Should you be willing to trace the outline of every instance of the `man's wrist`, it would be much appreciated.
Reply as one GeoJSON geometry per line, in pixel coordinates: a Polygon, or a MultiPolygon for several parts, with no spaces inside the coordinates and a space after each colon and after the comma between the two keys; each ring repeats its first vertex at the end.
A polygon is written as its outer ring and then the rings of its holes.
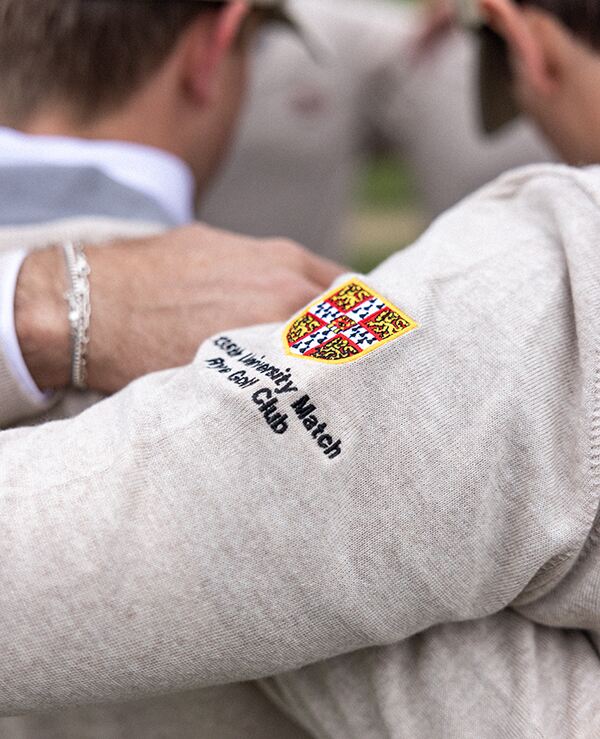
{"type": "Polygon", "coordinates": [[[71,351],[67,307],[64,295],[67,286],[64,258],[58,247],[31,252],[25,260],[18,275],[15,297],[15,327],[23,358],[32,377],[42,390],[63,388],[69,384],[71,351]]]}

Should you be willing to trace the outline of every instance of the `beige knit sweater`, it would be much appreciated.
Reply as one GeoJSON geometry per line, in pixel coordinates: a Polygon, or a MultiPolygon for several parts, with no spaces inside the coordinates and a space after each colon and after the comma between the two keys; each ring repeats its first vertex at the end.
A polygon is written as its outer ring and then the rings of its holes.
{"type": "MultiPolygon", "coordinates": [[[[0,719],[0,739],[149,739],[161,737],[175,737],[179,739],[196,739],[200,737],[223,739],[302,739],[306,734],[289,720],[251,683],[232,685],[139,701],[118,706],[96,707],[0,719]]],[[[116,239],[141,237],[162,231],[165,226],[155,223],[96,217],[86,217],[30,226],[0,230],[0,271],[6,254],[15,249],[35,249],[73,239],[100,244],[116,239]]],[[[44,423],[74,416],[101,399],[98,394],[69,391],[53,399],[45,408],[38,408],[22,393],[18,382],[12,373],[0,347],[0,425],[44,423]]],[[[0,696],[4,686],[0,679],[0,696]]]]}
{"type": "MultiPolygon", "coordinates": [[[[600,313],[600,171],[539,166],[507,175],[441,218],[414,248],[397,255],[367,277],[346,276],[317,304],[287,327],[273,325],[233,331],[205,343],[191,366],[146,377],[74,419],[0,434],[0,682],[0,712],[52,711],[75,704],[121,702],[263,677],[262,690],[319,739],[373,739],[383,737],[594,737],[600,735],[600,598],[598,317],[600,313]],[[384,301],[375,316],[359,318],[367,300],[384,301]]],[[[206,692],[174,698],[21,721],[14,736],[181,737],[232,736],[225,717],[214,727],[185,725],[206,692]]],[[[240,736],[287,737],[291,724],[261,731],[232,728],[240,736]]]]}

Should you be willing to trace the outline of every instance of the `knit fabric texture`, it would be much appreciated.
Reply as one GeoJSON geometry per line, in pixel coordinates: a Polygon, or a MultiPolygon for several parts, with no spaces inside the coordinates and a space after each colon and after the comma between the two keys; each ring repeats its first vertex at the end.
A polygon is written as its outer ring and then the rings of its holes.
{"type": "Polygon", "coordinates": [[[415,246],[393,257],[360,281],[416,321],[419,327],[343,364],[288,354],[285,327],[270,325],[227,332],[204,343],[192,365],[146,377],[73,419],[0,433],[0,514],[5,524],[0,543],[0,711],[7,714],[54,710],[75,704],[123,701],[257,679],[268,696],[318,738],[596,736],[600,733],[599,648],[600,619],[598,325],[600,290],[600,170],[545,166],[517,171],[498,180],[441,217],[415,246]]]}

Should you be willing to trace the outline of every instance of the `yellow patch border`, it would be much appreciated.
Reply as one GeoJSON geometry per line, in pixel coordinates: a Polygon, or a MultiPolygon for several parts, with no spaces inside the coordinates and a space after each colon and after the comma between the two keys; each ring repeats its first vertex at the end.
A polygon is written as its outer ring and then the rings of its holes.
{"type": "Polygon", "coordinates": [[[323,294],[294,316],[286,325],[283,332],[283,342],[286,355],[298,360],[303,360],[322,363],[328,365],[344,364],[359,360],[368,354],[418,328],[419,324],[387,299],[358,278],[351,278],[340,284],[327,293],[323,294]],[[392,309],[410,324],[398,333],[386,339],[381,340],[376,344],[365,349],[353,356],[335,360],[330,360],[300,355],[292,352],[287,341],[287,336],[292,326],[301,316],[310,311],[314,307],[327,300],[349,284],[357,284],[384,303],[386,307],[392,309]]]}

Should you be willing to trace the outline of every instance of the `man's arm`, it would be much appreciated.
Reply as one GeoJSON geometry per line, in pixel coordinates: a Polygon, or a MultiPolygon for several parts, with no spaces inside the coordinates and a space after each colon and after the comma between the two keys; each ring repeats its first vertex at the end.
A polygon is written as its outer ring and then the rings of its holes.
{"type": "MultiPolygon", "coordinates": [[[[535,221],[526,214],[540,205],[536,191],[512,211],[510,194],[465,205],[437,223],[419,248],[398,255],[361,282],[380,296],[371,328],[382,336],[401,328],[401,334],[351,361],[330,363],[302,357],[312,340],[290,356],[285,342],[296,344],[313,319],[286,328],[277,324],[222,334],[204,344],[191,366],[147,376],[73,420],[0,434],[0,517],[5,523],[0,545],[0,711],[15,712],[79,702],[106,701],[269,675],[371,645],[393,643],[438,623],[468,620],[499,611],[525,591],[543,569],[545,592],[569,569],[587,537],[598,504],[582,460],[590,448],[582,400],[594,375],[579,372],[577,357],[592,354],[585,315],[573,330],[571,294],[561,245],[545,234],[551,210],[535,221]],[[418,322],[419,328],[405,332],[396,308],[418,322]]],[[[353,357],[338,343],[322,350],[320,359],[353,357]]],[[[354,288],[332,300],[348,312],[354,288]]],[[[355,329],[354,340],[371,347],[364,330],[355,329]]],[[[334,328],[352,331],[347,314],[334,328]]]]}
{"type": "MultiPolygon", "coordinates": [[[[89,388],[110,394],[144,373],[189,363],[202,340],[217,330],[283,319],[323,289],[340,270],[336,266],[313,255],[290,242],[279,240],[255,240],[196,225],[151,238],[86,248],[91,272],[92,317],[89,352],[89,388]]],[[[64,296],[67,286],[64,260],[59,247],[30,253],[19,270],[14,301],[16,337],[27,369],[40,390],[59,390],[69,385],[70,353],[67,305],[64,296]]],[[[40,411],[41,405],[21,388],[21,384],[7,363],[5,388],[0,397],[0,426],[40,411]]],[[[4,354],[0,345],[0,370],[4,354]]]]}

